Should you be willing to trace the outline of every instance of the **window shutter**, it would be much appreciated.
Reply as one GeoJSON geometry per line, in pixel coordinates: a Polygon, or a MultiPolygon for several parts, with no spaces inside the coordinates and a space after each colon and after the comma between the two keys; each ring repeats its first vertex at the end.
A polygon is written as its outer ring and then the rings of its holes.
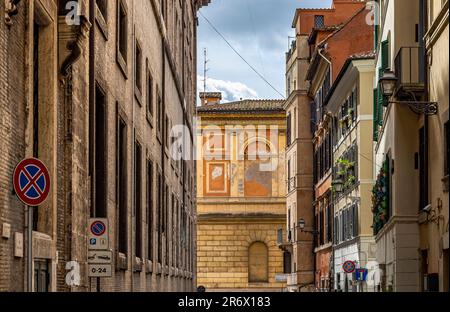
{"type": "Polygon", "coordinates": [[[291,114],[289,113],[287,117],[287,143],[289,147],[291,144],[291,114]]]}
{"type": "Polygon", "coordinates": [[[387,69],[389,66],[389,42],[388,40],[381,42],[381,63],[382,69],[383,71],[387,69]]]}
{"type": "Polygon", "coordinates": [[[378,91],[379,90],[375,89],[373,91],[373,139],[376,143],[378,140],[378,98],[378,91]]]}
{"type": "Polygon", "coordinates": [[[374,32],[374,45],[376,51],[378,48],[378,42],[379,36],[380,26],[375,23],[374,32]]]}
{"type": "Polygon", "coordinates": [[[359,235],[359,223],[358,210],[358,206],[356,203],[353,207],[353,228],[354,226],[353,236],[356,237],[359,235]]]}

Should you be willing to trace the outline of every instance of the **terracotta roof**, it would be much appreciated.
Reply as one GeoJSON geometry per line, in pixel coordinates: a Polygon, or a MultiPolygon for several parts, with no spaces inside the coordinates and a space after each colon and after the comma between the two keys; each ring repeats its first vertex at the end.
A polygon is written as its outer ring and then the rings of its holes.
{"type": "Polygon", "coordinates": [[[235,112],[240,113],[263,112],[284,112],[283,106],[286,100],[243,100],[241,101],[232,102],[228,103],[207,105],[205,106],[197,107],[197,111],[200,113],[233,113],[235,112]]]}
{"type": "Polygon", "coordinates": [[[329,104],[328,103],[333,95],[340,82],[343,78],[348,68],[352,62],[353,61],[362,60],[375,59],[376,54],[372,51],[367,51],[369,52],[364,52],[351,55],[346,61],[331,88],[325,100],[325,106],[329,104]]]}
{"type": "Polygon", "coordinates": [[[365,51],[367,52],[362,52],[354,54],[350,56],[349,55],[349,59],[354,60],[364,59],[368,59],[375,58],[376,54],[374,51],[365,51]]]}

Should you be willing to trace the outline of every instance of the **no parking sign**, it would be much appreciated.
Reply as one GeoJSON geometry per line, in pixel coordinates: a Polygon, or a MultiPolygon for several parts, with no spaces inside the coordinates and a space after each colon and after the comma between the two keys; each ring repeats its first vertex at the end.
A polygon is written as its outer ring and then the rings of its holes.
{"type": "Polygon", "coordinates": [[[14,190],[18,198],[25,204],[29,206],[40,206],[47,198],[50,191],[50,177],[49,172],[43,162],[35,158],[30,158],[21,161],[15,168],[13,176],[13,182],[14,190]]]}
{"type": "Polygon", "coordinates": [[[109,250],[108,223],[106,218],[93,218],[89,220],[88,235],[88,242],[89,250],[109,250]]]}

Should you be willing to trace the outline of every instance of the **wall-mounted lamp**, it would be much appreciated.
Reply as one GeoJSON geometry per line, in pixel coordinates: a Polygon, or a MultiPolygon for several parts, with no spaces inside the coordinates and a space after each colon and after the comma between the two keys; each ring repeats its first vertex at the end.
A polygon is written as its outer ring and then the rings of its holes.
{"type": "Polygon", "coordinates": [[[310,233],[314,235],[316,235],[320,234],[320,232],[313,230],[305,230],[306,224],[305,220],[302,218],[298,220],[298,224],[297,226],[300,230],[302,232],[306,233],[310,233]]]}
{"type": "MultiPolygon", "coordinates": [[[[420,101],[417,100],[414,93],[410,92],[410,95],[412,99],[411,101],[389,101],[389,103],[403,104],[408,106],[411,110],[417,114],[422,114],[430,116],[438,114],[438,105],[436,102],[420,101]]],[[[383,96],[390,99],[394,95],[397,85],[398,79],[395,74],[395,73],[387,69],[379,80],[381,91],[383,96]]]]}

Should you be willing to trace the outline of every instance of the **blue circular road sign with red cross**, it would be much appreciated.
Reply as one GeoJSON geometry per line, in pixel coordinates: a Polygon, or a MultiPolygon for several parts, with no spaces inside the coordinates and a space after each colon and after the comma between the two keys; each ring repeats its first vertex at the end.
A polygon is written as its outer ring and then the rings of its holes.
{"type": "Polygon", "coordinates": [[[99,221],[95,221],[97,222],[93,222],[91,226],[91,232],[96,236],[101,236],[105,233],[106,229],[106,225],[103,222],[99,221]]]}
{"type": "Polygon", "coordinates": [[[29,206],[40,206],[47,198],[50,191],[50,177],[49,172],[45,165],[39,160],[35,158],[31,158],[21,161],[15,168],[13,176],[13,184],[15,192],[19,199],[25,204],[29,206]]]}
{"type": "Polygon", "coordinates": [[[346,273],[353,273],[355,271],[356,267],[356,266],[355,262],[351,261],[346,261],[343,265],[343,269],[345,272],[346,273]]]}

